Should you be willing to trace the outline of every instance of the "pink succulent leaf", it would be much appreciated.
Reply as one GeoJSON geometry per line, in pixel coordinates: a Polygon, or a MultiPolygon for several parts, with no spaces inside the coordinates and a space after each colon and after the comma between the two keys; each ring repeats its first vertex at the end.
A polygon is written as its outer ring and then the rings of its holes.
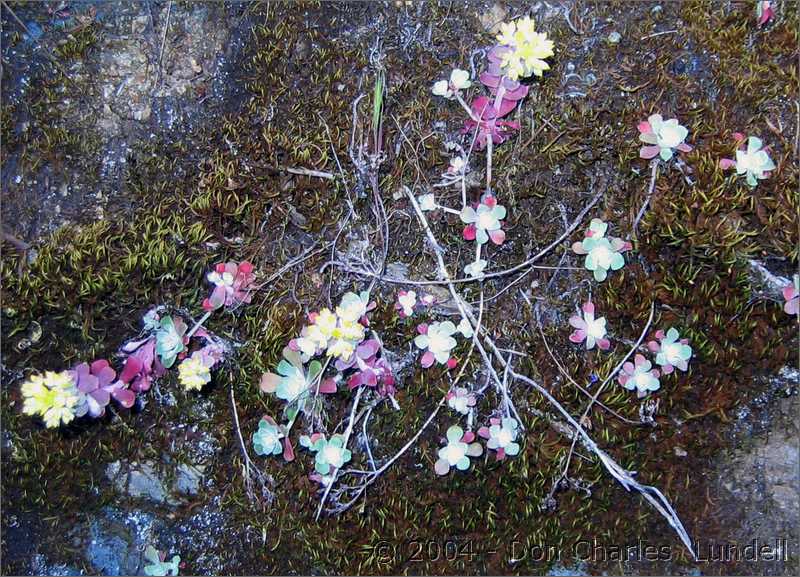
{"type": "Polygon", "coordinates": [[[132,353],[138,349],[153,337],[147,337],[147,338],[135,341],[131,341],[127,343],[121,348],[122,352],[127,353],[132,353]]]}
{"type": "Polygon", "coordinates": [[[672,373],[674,369],[672,365],[666,364],[667,365],[663,365],[662,368],[664,374],[670,374],[672,373]]]}
{"type": "Polygon", "coordinates": [[[475,224],[468,224],[463,231],[463,238],[468,241],[472,241],[475,240],[477,230],[475,224]]]}
{"type": "Polygon", "coordinates": [[[485,426],[483,426],[478,429],[478,435],[481,437],[485,439],[489,439],[491,435],[490,436],[489,428],[485,426]]]}
{"type": "Polygon", "coordinates": [[[337,392],[337,384],[333,378],[324,378],[320,383],[319,392],[325,394],[332,394],[337,392]]]}
{"type": "Polygon", "coordinates": [[[497,449],[496,454],[496,461],[500,461],[505,459],[506,455],[504,448],[501,447],[497,449]]]}
{"type": "Polygon", "coordinates": [[[664,331],[660,329],[656,331],[655,335],[657,339],[662,340],[664,339],[665,335],[664,331]]]}
{"type": "Polygon", "coordinates": [[[421,358],[421,364],[424,368],[428,368],[433,365],[435,359],[434,355],[430,351],[426,351],[421,358]]]}
{"type": "Polygon", "coordinates": [[[647,121],[642,121],[637,125],[637,129],[642,133],[652,133],[653,131],[651,126],[649,122],[647,121]]]}
{"type": "Polygon", "coordinates": [[[760,14],[758,22],[758,26],[760,27],[767,23],[774,15],[774,11],[771,4],[771,0],[759,0],[758,6],[760,14]]]}
{"type": "Polygon", "coordinates": [[[681,143],[676,147],[679,151],[687,153],[692,151],[693,147],[690,145],[686,143],[681,143]]]}
{"type": "Polygon", "coordinates": [[[743,133],[739,132],[734,132],[733,135],[735,141],[736,141],[737,145],[742,142],[746,140],[746,136],[743,133]]]}
{"type": "Polygon", "coordinates": [[[292,444],[290,439],[287,435],[283,439],[283,443],[284,447],[283,454],[284,459],[288,462],[294,461],[295,456],[292,444]]]}
{"type": "Polygon", "coordinates": [[[466,431],[462,437],[461,442],[468,443],[472,443],[475,439],[475,434],[471,431],[466,431]]]}
{"type": "Polygon", "coordinates": [[[579,255],[583,255],[587,254],[587,252],[584,248],[582,242],[577,242],[573,243],[572,248],[573,252],[579,255]]]}
{"type": "Polygon", "coordinates": [[[277,387],[280,382],[281,378],[280,376],[274,373],[269,372],[263,374],[260,380],[260,384],[259,386],[262,392],[269,393],[274,393],[277,387]]]}
{"type": "Polygon", "coordinates": [[[585,313],[589,314],[594,315],[595,311],[595,307],[593,303],[591,301],[587,301],[587,302],[583,304],[582,309],[585,313]]]}
{"type": "Polygon", "coordinates": [[[136,401],[136,393],[126,388],[121,387],[114,390],[113,394],[114,400],[127,409],[130,409],[136,401]]]}
{"type": "Polygon", "coordinates": [[[606,338],[602,338],[597,341],[598,347],[602,350],[609,350],[610,346],[610,340],[606,338]]]}
{"type": "Polygon", "coordinates": [[[645,159],[651,159],[657,156],[660,152],[660,147],[656,145],[651,146],[643,146],[640,150],[640,158],[645,159]]]}
{"type": "Polygon", "coordinates": [[[446,364],[447,368],[450,370],[454,369],[457,365],[457,360],[454,358],[449,358],[446,364]]]}
{"type": "Polygon", "coordinates": [[[655,341],[650,341],[646,344],[648,348],[651,352],[656,353],[660,351],[660,344],[655,341]]]}
{"type": "Polygon", "coordinates": [[[579,316],[575,315],[569,318],[569,324],[577,329],[581,329],[585,330],[587,327],[585,320],[579,316]]]}
{"type": "Polygon", "coordinates": [[[569,336],[569,340],[574,343],[578,344],[584,341],[586,337],[586,331],[582,329],[575,331],[569,336]]]}
{"type": "Polygon", "coordinates": [[[428,330],[428,324],[426,323],[419,323],[421,324],[417,325],[416,329],[418,333],[423,335],[427,334],[428,330]]]}
{"type": "Polygon", "coordinates": [[[643,365],[646,361],[645,357],[642,355],[637,353],[635,356],[634,363],[636,367],[643,365]]]}
{"type": "Polygon", "coordinates": [[[512,100],[504,98],[502,98],[498,106],[496,102],[494,107],[496,118],[500,118],[505,116],[515,109],[517,103],[516,100],[512,100]]]}
{"type": "Polygon", "coordinates": [[[784,304],[784,311],[788,314],[793,316],[800,314],[800,298],[793,298],[792,300],[788,301],[784,304]]]}
{"type": "Polygon", "coordinates": [[[380,344],[376,339],[370,339],[365,341],[358,346],[356,350],[356,354],[363,359],[367,359],[377,354],[380,349],[380,344]]]}
{"type": "Polygon", "coordinates": [[[630,362],[626,362],[623,366],[623,371],[628,374],[631,375],[635,372],[635,368],[634,364],[630,362]]]}
{"type": "Polygon", "coordinates": [[[212,292],[209,298],[209,305],[213,311],[221,307],[225,304],[226,291],[224,286],[216,286],[212,292]]]}
{"type": "Polygon", "coordinates": [[[505,240],[506,236],[505,232],[501,229],[492,231],[488,231],[488,235],[491,241],[496,245],[502,245],[505,240]]]}

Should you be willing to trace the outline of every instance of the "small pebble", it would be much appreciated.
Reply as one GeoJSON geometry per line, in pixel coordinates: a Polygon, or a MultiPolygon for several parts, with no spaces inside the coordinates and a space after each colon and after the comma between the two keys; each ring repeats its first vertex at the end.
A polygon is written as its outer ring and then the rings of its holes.
{"type": "Polygon", "coordinates": [[[620,42],[621,38],[621,34],[615,31],[612,31],[608,36],[608,42],[611,44],[617,44],[620,42]]]}

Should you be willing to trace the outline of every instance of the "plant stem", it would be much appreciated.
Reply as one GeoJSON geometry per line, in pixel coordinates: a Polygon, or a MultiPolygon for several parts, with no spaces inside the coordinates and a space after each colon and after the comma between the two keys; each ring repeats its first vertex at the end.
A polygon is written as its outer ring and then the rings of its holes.
{"type": "MultiPolygon", "coordinates": [[[[346,449],[348,442],[353,430],[355,421],[355,415],[364,387],[360,385],[357,389],[356,395],[352,405],[348,425],[345,432],[342,446],[346,449]]],[[[317,510],[315,517],[315,521],[318,520],[323,508],[325,502],[338,476],[339,468],[335,468],[332,474],[333,478],[326,488],[317,510]]]]}
{"type": "Polygon", "coordinates": [[[491,194],[492,166],[493,140],[490,134],[486,140],[487,144],[486,151],[487,149],[486,160],[487,158],[486,181],[486,192],[491,194]]]}
{"type": "Polygon", "coordinates": [[[191,338],[202,326],[205,321],[210,317],[213,311],[206,311],[204,314],[186,334],[187,339],[191,338]]]}

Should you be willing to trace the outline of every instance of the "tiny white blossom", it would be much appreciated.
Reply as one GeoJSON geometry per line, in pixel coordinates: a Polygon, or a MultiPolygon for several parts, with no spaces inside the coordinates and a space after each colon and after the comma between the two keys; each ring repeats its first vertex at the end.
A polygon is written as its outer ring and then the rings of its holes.
{"type": "Polygon", "coordinates": [[[413,310],[416,303],[416,295],[415,291],[409,291],[405,293],[398,296],[398,303],[404,315],[409,317],[413,315],[413,310]]]}

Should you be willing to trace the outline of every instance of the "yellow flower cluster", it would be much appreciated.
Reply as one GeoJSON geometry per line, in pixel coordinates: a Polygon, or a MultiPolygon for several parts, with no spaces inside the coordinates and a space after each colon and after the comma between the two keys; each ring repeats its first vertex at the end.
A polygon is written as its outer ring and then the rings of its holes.
{"type": "Polygon", "coordinates": [[[335,313],[327,308],[321,309],[314,318],[312,323],[304,328],[297,343],[302,353],[310,357],[322,351],[326,351],[328,356],[337,357],[343,360],[349,360],[356,347],[365,337],[365,327],[358,321],[366,312],[367,304],[353,293],[347,293],[343,298],[335,313]]]}
{"type": "Polygon", "coordinates": [[[203,361],[200,357],[192,356],[185,359],[178,367],[180,384],[187,390],[199,390],[207,383],[211,380],[210,369],[203,361]]]}
{"type": "Polygon", "coordinates": [[[509,48],[502,56],[500,65],[507,77],[513,80],[517,80],[531,75],[542,76],[543,71],[551,67],[543,60],[554,55],[554,42],[547,39],[547,33],[536,33],[533,20],[526,16],[518,20],[501,24],[501,30],[497,37],[499,43],[509,48]]]}
{"type": "Polygon", "coordinates": [[[84,400],[76,387],[72,376],[69,371],[56,372],[48,371],[41,375],[34,375],[22,385],[21,390],[24,399],[23,412],[28,415],[40,415],[43,419],[46,426],[52,428],[68,423],[74,419],[76,412],[84,400]]]}

